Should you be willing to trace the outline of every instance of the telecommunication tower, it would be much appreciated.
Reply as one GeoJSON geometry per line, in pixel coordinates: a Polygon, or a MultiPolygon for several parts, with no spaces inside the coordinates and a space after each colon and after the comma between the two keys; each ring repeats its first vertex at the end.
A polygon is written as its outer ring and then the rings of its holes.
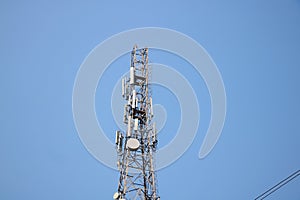
{"type": "Polygon", "coordinates": [[[118,191],[113,196],[114,199],[119,200],[161,200],[157,193],[155,169],[154,164],[154,155],[157,145],[157,134],[155,125],[152,121],[153,117],[153,111],[151,91],[149,83],[150,72],[148,64],[148,48],[139,48],[135,45],[131,53],[131,57],[130,74],[129,78],[124,77],[122,80],[122,96],[127,102],[124,107],[124,115],[123,120],[127,127],[127,131],[124,133],[121,131],[116,131],[116,138],[115,143],[118,156],[118,161],[117,163],[120,174],[118,185],[118,191]]]}

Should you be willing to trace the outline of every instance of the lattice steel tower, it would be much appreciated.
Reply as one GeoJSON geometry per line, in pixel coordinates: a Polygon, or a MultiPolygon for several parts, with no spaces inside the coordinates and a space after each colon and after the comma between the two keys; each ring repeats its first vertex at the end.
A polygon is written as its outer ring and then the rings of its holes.
{"type": "Polygon", "coordinates": [[[131,55],[130,78],[122,78],[122,96],[127,102],[124,107],[124,122],[127,126],[127,131],[124,133],[120,131],[116,131],[116,140],[115,140],[118,157],[117,165],[120,172],[120,176],[118,186],[118,190],[112,198],[120,200],[159,200],[160,198],[157,193],[156,182],[156,178],[154,166],[154,155],[157,144],[157,135],[155,127],[155,123],[152,122],[153,116],[153,110],[151,93],[151,89],[149,83],[150,72],[148,64],[148,48],[142,48],[140,49],[134,46],[131,55]]]}

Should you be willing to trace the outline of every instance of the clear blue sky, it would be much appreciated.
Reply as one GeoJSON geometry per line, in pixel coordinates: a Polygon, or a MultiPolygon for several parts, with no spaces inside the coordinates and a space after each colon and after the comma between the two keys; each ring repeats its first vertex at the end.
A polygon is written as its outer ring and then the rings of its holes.
{"type": "MultiPolygon", "coordinates": [[[[189,150],[177,162],[158,172],[159,193],[163,199],[206,199],[210,200],[231,199],[252,199],[290,174],[300,168],[300,103],[300,4],[300,0],[274,1],[201,1],[1,1],[0,6],[0,89],[1,93],[0,110],[0,199],[7,200],[28,199],[33,200],[98,199],[111,199],[117,188],[118,173],[104,166],[90,155],[80,141],[72,118],[72,97],[73,85],[77,71],[84,59],[95,46],[110,36],[129,29],[150,26],[169,28],[179,31],[193,38],[207,50],[217,65],[222,75],[227,95],[227,115],[224,129],[219,141],[209,156],[202,160],[198,160],[198,151],[209,123],[210,111],[209,97],[202,79],[194,75],[193,71],[182,67],[185,63],[169,56],[163,57],[154,51],[151,61],[164,63],[173,66],[188,78],[192,85],[198,86],[197,96],[200,100],[201,114],[200,127],[196,138],[189,150]]],[[[295,200],[300,198],[300,177],[273,194],[269,199],[284,199],[295,200]]],[[[112,138],[117,125],[113,122],[111,111],[100,104],[96,105],[99,119],[103,120],[103,127],[109,138],[112,138]]],[[[107,75],[99,85],[96,97],[97,102],[111,102],[105,95],[109,94],[109,88],[103,87],[118,70],[117,65],[113,65],[107,75]]],[[[178,115],[169,116],[161,138],[161,145],[166,144],[174,135],[179,120],[178,115]]],[[[176,102],[171,94],[157,87],[154,96],[167,95],[154,101],[165,105],[169,114],[173,107],[166,105],[170,97],[176,107],[176,102]]],[[[122,57],[118,63],[127,63],[126,58],[122,57]]],[[[122,70],[126,71],[126,66],[122,66],[122,70]]]]}

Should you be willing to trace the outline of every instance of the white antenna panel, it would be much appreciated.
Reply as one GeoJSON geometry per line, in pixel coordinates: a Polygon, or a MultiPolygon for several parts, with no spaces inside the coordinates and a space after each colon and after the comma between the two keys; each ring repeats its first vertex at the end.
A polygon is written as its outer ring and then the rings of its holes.
{"type": "Polygon", "coordinates": [[[150,112],[152,113],[150,113],[152,117],[154,116],[153,111],[152,97],[150,97],[150,112]]]}
{"type": "Polygon", "coordinates": [[[127,135],[129,138],[131,135],[131,116],[128,116],[128,122],[127,135]]]}
{"type": "Polygon", "coordinates": [[[118,144],[119,140],[119,136],[120,132],[118,131],[116,131],[115,140],[115,144],[118,144]]]}
{"type": "Polygon", "coordinates": [[[156,139],[156,124],[154,121],[153,125],[153,129],[152,131],[153,137],[152,135],[154,142],[156,139]]]}
{"type": "Polygon", "coordinates": [[[135,84],[135,71],[134,67],[130,67],[130,84],[135,84]]]}
{"type": "Polygon", "coordinates": [[[138,129],[138,118],[135,118],[134,129],[136,132],[138,129]]]}
{"type": "Polygon", "coordinates": [[[136,92],[137,91],[133,90],[132,101],[132,108],[135,108],[136,106],[136,92]]]}
{"type": "Polygon", "coordinates": [[[124,99],[125,96],[125,78],[123,78],[122,81],[122,95],[124,99]]]}

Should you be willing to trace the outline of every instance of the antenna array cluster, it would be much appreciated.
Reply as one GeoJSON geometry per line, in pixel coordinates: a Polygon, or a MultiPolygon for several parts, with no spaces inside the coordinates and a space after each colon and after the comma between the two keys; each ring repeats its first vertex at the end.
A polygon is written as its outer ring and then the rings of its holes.
{"type": "Polygon", "coordinates": [[[139,49],[135,45],[131,53],[131,61],[129,78],[124,77],[122,80],[122,95],[126,102],[124,110],[123,120],[127,127],[126,132],[116,131],[116,137],[115,142],[118,155],[118,161],[117,163],[120,174],[118,186],[118,191],[114,194],[113,198],[117,200],[159,200],[160,198],[157,193],[155,169],[154,166],[154,155],[157,145],[157,134],[155,125],[152,121],[153,117],[153,111],[151,91],[149,85],[150,70],[148,64],[148,48],[143,48],[139,49]]]}

